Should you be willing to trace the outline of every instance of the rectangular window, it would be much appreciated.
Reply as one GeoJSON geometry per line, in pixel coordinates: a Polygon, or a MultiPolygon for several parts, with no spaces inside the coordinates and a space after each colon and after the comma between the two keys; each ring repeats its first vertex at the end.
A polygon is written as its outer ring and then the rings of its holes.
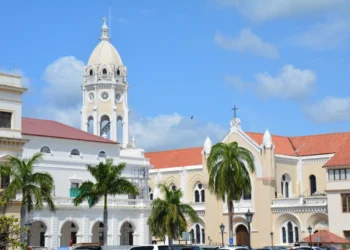
{"type": "Polygon", "coordinates": [[[344,231],[344,238],[348,240],[350,240],[350,231],[344,231]]]}
{"type": "Polygon", "coordinates": [[[79,186],[79,183],[71,183],[70,193],[70,197],[73,198],[77,197],[79,193],[79,188],[78,190],[79,186]]]}
{"type": "Polygon", "coordinates": [[[343,213],[345,213],[350,212],[350,194],[341,194],[342,205],[342,209],[343,213]]]}
{"type": "Polygon", "coordinates": [[[349,181],[350,179],[350,169],[346,169],[346,177],[349,181]]]}
{"type": "Polygon", "coordinates": [[[330,170],[328,171],[329,179],[330,181],[334,181],[335,177],[334,176],[334,170],[330,170]]]}
{"type": "Polygon", "coordinates": [[[71,188],[78,188],[79,187],[79,183],[71,183],[71,188]]]}
{"type": "Polygon", "coordinates": [[[12,113],[8,112],[0,112],[0,128],[11,128],[11,121],[12,113]]]}
{"type": "Polygon", "coordinates": [[[341,169],[340,172],[340,180],[345,180],[346,178],[346,169],[341,169]]]}

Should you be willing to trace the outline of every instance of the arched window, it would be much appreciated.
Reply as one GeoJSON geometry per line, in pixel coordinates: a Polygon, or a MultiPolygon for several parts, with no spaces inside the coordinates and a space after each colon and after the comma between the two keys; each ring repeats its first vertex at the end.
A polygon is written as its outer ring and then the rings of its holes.
{"type": "Polygon", "coordinates": [[[107,155],[105,151],[100,151],[98,155],[98,157],[105,158],[107,157],[107,155]]]}
{"type": "Polygon", "coordinates": [[[282,234],[281,237],[282,243],[287,243],[289,244],[294,243],[299,241],[299,229],[297,225],[290,221],[286,221],[286,222],[282,224],[281,230],[282,234]]]}
{"type": "Polygon", "coordinates": [[[92,133],[93,135],[94,131],[94,120],[92,116],[89,116],[87,124],[87,129],[88,133],[92,133]]]}
{"type": "Polygon", "coordinates": [[[203,227],[202,230],[202,244],[205,244],[205,231],[203,227]]]}
{"type": "Polygon", "coordinates": [[[205,191],[203,185],[200,183],[199,182],[196,186],[196,188],[194,192],[194,198],[195,202],[205,202],[205,191]]]}
{"type": "Polygon", "coordinates": [[[1,176],[0,181],[1,182],[0,185],[0,189],[6,189],[10,182],[10,177],[8,176],[1,176]]]}
{"type": "Polygon", "coordinates": [[[195,193],[195,202],[200,202],[200,195],[198,190],[196,190],[195,193]]]}
{"type": "Polygon", "coordinates": [[[315,193],[317,191],[316,178],[314,175],[310,175],[309,179],[310,181],[310,191],[311,195],[315,193]]]}
{"type": "Polygon", "coordinates": [[[176,191],[177,189],[176,185],[172,184],[174,185],[171,185],[171,189],[172,191],[176,191]]]}
{"type": "Polygon", "coordinates": [[[194,231],[193,228],[190,232],[191,243],[194,244],[195,244],[195,240],[194,231]]]}
{"type": "Polygon", "coordinates": [[[118,68],[117,73],[117,75],[120,75],[120,70],[118,68]]]}
{"type": "Polygon", "coordinates": [[[49,147],[45,146],[41,148],[40,152],[43,153],[51,153],[51,151],[49,147]]]}
{"type": "Polygon", "coordinates": [[[79,156],[80,154],[79,150],[75,149],[74,148],[71,152],[71,155],[74,155],[79,156]]]}
{"type": "Polygon", "coordinates": [[[243,199],[246,200],[251,200],[251,190],[247,191],[249,192],[243,192],[243,199]]]}
{"type": "Polygon", "coordinates": [[[93,75],[93,71],[94,70],[90,69],[89,74],[91,77],[93,75]]]}
{"type": "Polygon", "coordinates": [[[281,186],[281,192],[284,197],[284,198],[288,198],[290,197],[291,185],[291,181],[290,177],[286,174],[284,174],[282,175],[281,186]]]}
{"type": "Polygon", "coordinates": [[[285,243],[286,243],[286,231],[285,227],[282,227],[282,242],[285,243]]]}
{"type": "Polygon", "coordinates": [[[200,244],[200,242],[201,234],[200,227],[197,223],[196,228],[196,243],[199,244],[200,244]]]}
{"type": "Polygon", "coordinates": [[[102,70],[102,74],[107,74],[107,70],[105,68],[102,70]]]}
{"type": "Polygon", "coordinates": [[[153,193],[151,188],[149,188],[149,199],[152,200],[153,200],[153,193]]]}

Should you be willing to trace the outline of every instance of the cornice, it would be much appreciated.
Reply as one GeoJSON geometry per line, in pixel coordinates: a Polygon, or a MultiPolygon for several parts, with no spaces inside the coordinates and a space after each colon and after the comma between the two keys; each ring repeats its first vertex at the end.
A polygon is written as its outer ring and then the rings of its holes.
{"type": "Polygon", "coordinates": [[[272,213],[275,214],[279,214],[288,212],[289,213],[298,213],[296,214],[305,213],[309,213],[322,212],[327,213],[327,205],[322,206],[324,207],[294,207],[276,208],[272,208],[272,213]]]}

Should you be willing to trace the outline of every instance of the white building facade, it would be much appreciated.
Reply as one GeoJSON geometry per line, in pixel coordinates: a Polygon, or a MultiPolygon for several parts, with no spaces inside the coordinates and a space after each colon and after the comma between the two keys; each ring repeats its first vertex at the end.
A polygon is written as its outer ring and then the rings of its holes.
{"type": "MultiPolygon", "coordinates": [[[[21,88],[20,77],[2,74],[0,78],[0,100],[3,104],[0,110],[0,128],[1,144],[8,146],[0,151],[2,160],[14,155],[24,158],[29,158],[40,151],[44,156],[35,167],[35,171],[47,172],[52,175],[55,185],[53,196],[57,211],[52,213],[46,209],[31,213],[25,221],[30,224],[30,231],[29,244],[33,246],[45,246],[51,249],[67,246],[71,243],[87,243],[91,242],[100,243],[103,238],[103,201],[99,202],[95,207],[89,208],[87,202],[75,207],[72,200],[77,196],[79,186],[86,180],[94,181],[92,177],[87,170],[86,164],[96,165],[110,157],[116,165],[123,162],[127,164],[123,174],[139,188],[139,196],[122,195],[108,198],[108,228],[107,245],[135,245],[146,244],[150,243],[150,237],[147,219],[150,213],[148,178],[148,173],[150,166],[149,160],[144,157],[144,150],[136,148],[134,138],[130,144],[128,131],[129,121],[129,112],[127,102],[127,92],[126,69],[122,64],[119,54],[110,42],[108,35],[108,27],[104,21],[100,42],[91,55],[86,69],[82,86],[83,102],[81,113],[81,130],[53,121],[28,118],[22,118],[21,94],[27,89],[21,88]],[[121,142],[117,142],[118,129],[116,121],[121,121],[121,142]]],[[[9,180],[1,179],[1,185],[4,189],[9,180]]],[[[16,201],[12,206],[20,208],[20,203],[16,201]]],[[[17,200],[21,198],[19,193],[17,200]]]]}

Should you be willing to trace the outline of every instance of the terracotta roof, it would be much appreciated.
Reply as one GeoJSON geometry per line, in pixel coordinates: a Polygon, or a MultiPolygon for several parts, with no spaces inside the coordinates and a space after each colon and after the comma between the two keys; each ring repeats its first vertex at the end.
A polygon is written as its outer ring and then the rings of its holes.
{"type": "Polygon", "coordinates": [[[195,148],[189,148],[183,149],[171,150],[156,152],[150,152],[145,154],[145,157],[150,159],[150,164],[158,169],[162,168],[181,167],[185,166],[202,165],[202,157],[201,153],[203,149],[202,147],[197,147],[195,148]]]}
{"type": "MultiPolygon", "coordinates": [[[[297,155],[289,138],[287,137],[282,136],[272,135],[272,141],[275,146],[275,153],[278,154],[286,155],[295,156],[297,155]]],[[[263,134],[261,133],[247,132],[246,134],[258,144],[261,145],[263,140],[263,134]]]]}
{"type": "Polygon", "coordinates": [[[96,142],[105,143],[118,144],[117,142],[113,141],[94,135],[64,124],[54,121],[50,120],[46,120],[31,118],[22,118],[22,134],[25,135],[38,136],[58,138],[76,140],[96,142]]]}
{"type": "MultiPolygon", "coordinates": [[[[319,241],[320,243],[324,243],[343,244],[350,244],[350,241],[343,238],[331,232],[327,231],[318,231],[318,232],[311,235],[311,242],[316,243],[319,236],[319,241]]],[[[309,236],[304,238],[304,242],[310,242],[310,238],[309,236]]]]}
{"type": "MultiPolygon", "coordinates": [[[[304,156],[326,154],[334,153],[334,155],[323,167],[329,167],[346,166],[350,165],[350,132],[343,132],[345,133],[321,134],[315,135],[290,137],[284,136],[272,135],[272,140],[275,147],[275,153],[278,154],[292,156],[304,156]]],[[[148,153],[145,155],[151,159],[151,164],[158,168],[165,168],[181,166],[200,165],[201,163],[201,153],[202,147],[197,148],[181,149],[148,153]]],[[[262,133],[247,132],[246,134],[260,146],[262,143],[263,137],[262,133]]]]}

